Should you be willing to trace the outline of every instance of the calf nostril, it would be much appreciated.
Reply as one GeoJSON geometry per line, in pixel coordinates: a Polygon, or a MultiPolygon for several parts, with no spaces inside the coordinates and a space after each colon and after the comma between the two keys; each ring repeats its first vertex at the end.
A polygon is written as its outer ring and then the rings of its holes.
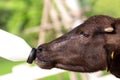
{"type": "Polygon", "coordinates": [[[43,51],[43,47],[41,46],[37,49],[41,52],[43,51]]]}

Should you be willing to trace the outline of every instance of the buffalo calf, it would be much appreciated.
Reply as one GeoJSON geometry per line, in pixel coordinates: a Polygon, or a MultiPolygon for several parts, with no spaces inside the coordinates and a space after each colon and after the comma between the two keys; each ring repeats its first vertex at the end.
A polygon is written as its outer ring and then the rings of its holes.
{"type": "Polygon", "coordinates": [[[54,68],[54,67],[72,71],[83,72],[93,72],[101,70],[106,70],[106,69],[111,72],[111,73],[117,77],[120,77],[120,19],[114,18],[108,16],[102,15],[99,15],[91,17],[82,24],[78,26],[74,29],[60,37],[48,43],[43,44],[38,47],[36,53],[36,57],[35,61],[38,66],[45,69],[49,69],[54,68]]]}

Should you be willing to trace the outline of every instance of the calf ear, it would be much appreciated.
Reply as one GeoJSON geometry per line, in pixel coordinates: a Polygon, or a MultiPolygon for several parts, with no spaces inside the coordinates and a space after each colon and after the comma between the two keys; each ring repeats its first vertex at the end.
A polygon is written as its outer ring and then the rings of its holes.
{"type": "Polygon", "coordinates": [[[112,27],[106,27],[105,29],[104,27],[104,32],[105,32],[109,33],[114,31],[114,28],[112,27]]]}

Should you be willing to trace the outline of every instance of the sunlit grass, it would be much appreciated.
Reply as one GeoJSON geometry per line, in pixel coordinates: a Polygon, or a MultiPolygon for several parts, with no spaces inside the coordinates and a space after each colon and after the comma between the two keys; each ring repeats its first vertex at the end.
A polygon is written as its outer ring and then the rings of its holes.
{"type": "Polygon", "coordinates": [[[59,79],[64,80],[69,80],[69,76],[67,72],[65,72],[58,75],[55,75],[47,77],[40,79],[41,80],[61,80],[59,79]]]}
{"type": "Polygon", "coordinates": [[[10,73],[12,72],[12,68],[16,65],[24,62],[14,62],[1,58],[0,59],[0,76],[5,74],[10,73]]]}

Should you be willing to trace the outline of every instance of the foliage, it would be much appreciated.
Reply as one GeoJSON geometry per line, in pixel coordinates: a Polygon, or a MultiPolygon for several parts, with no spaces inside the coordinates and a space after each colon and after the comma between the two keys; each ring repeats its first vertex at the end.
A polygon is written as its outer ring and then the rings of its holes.
{"type": "Polygon", "coordinates": [[[119,9],[120,5],[120,0],[79,0],[83,7],[89,7],[89,11],[85,13],[85,16],[89,17],[95,15],[108,15],[114,17],[119,17],[120,13],[119,9]]]}
{"type": "Polygon", "coordinates": [[[103,14],[115,17],[119,17],[120,15],[119,6],[120,8],[120,0],[98,0],[94,6],[93,9],[93,13],[92,11],[93,14],[91,15],[99,14],[103,14]]]}
{"type": "MultiPolygon", "coordinates": [[[[43,4],[43,0],[0,0],[0,29],[3,29],[7,31],[17,35],[25,39],[31,46],[31,47],[35,47],[37,45],[38,39],[38,32],[37,32],[33,29],[40,25],[42,14],[43,4]]],[[[1,67],[0,72],[1,70],[0,75],[2,75],[12,71],[12,67],[16,65],[22,63],[20,62],[13,62],[6,60],[2,58],[0,58],[0,65],[1,67]]]]}
{"type": "Polygon", "coordinates": [[[40,23],[40,22],[42,14],[43,4],[43,0],[1,0],[0,3],[0,28],[4,29],[12,33],[22,37],[26,40],[28,41],[26,42],[32,42],[32,40],[34,44],[30,43],[31,46],[33,46],[37,45],[37,41],[35,41],[39,38],[35,37],[37,36],[36,31],[35,33],[33,32],[31,33],[31,31],[27,33],[30,33],[28,34],[26,34],[25,31],[30,28],[34,28],[33,29],[41,24],[40,23]],[[30,36],[31,34],[35,34],[34,35],[34,36],[30,36]]]}

